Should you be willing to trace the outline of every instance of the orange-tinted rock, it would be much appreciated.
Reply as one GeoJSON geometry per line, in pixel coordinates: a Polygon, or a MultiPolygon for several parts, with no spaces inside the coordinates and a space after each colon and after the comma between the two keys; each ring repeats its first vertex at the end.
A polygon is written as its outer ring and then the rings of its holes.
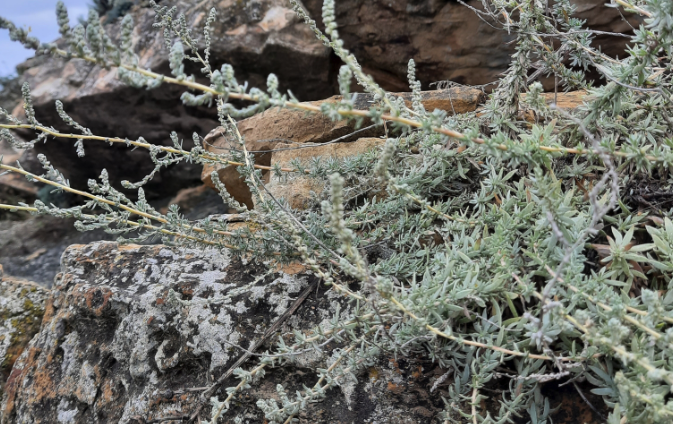
{"type": "Polygon", "coordinates": [[[22,354],[33,336],[39,331],[45,307],[45,302],[51,291],[30,281],[4,275],[0,265],[0,398],[2,397],[5,383],[9,377],[13,366],[18,357],[22,354]]]}
{"type": "MultiPolygon", "coordinates": [[[[292,162],[297,160],[305,167],[310,167],[311,162],[315,160],[343,159],[365,153],[384,145],[387,140],[380,138],[361,138],[356,141],[313,146],[305,145],[300,147],[306,147],[296,150],[280,150],[272,153],[271,164],[287,168],[292,168],[292,162]]],[[[302,175],[298,173],[285,173],[281,178],[273,177],[266,184],[267,189],[278,199],[284,198],[292,209],[309,209],[313,204],[312,199],[319,199],[325,187],[314,179],[302,175]]],[[[297,147],[297,145],[277,145],[278,149],[297,147]]]]}
{"type": "Polygon", "coordinates": [[[187,392],[179,399],[162,400],[164,392],[208,384],[212,375],[224,371],[238,356],[229,343],[250,345],[257,328],[264,329],[286,309],[294,296],[309,283],[306,275],[290,275],[277,270],[250,287],[251,278],[264,275],[266,268],[252,264],[243,265],[226,251],[127,245],[101,242],[88,245],[73,245],[63,254],[63,272],[58,278],[48,302],[41,330],[14,365],[7,383],[3,422],[136,423],[139,417],[146,419],[188,413],[194,407],[198,392],[187,392]],[[247,287],[236,294],[235,287],[247,287]]]}
{"type": "MultiPolygon", "coordinates": [[[[582,105],[587,95],[586,91],[574,91],[565,93],[564,92],[556,93],[543,93],[542,95],[544,98],[547,105],[555,107],[559,109],[569,110],[574,109],[582,105]]],[[[525,110],[525,105],[521,104],[520,107],[520,117],[530,122],[535,122],[536,118],[531,110],[525,110]]],[[[526,96],[524,93],[521,97],[522,101],[525,101],[526,96]]]]}
{"type": "MultiPolygon", "coordinates": [[[[344,120],[333,121],[321,114],[288,108],[284,109],[273,108],[241,121],[237,125],[248,151],[253,152],[256,165],[270,166],[280,160],[272,160],[272,154],[264,152],[277,148],[286,143],[322,143],[341,138],[338,149],[347,152],[351,141],[365,137],[379,136],[384,134],[384,127],[376,127],[348,136],[356,130],[355,123],[344,120]]],[[[484,93],[476,88],[457,87],[448,90],[428,91],[422,93],[422,103],[427,110],[441,109],[450,114],[474,111],[485,99],[484,93]]],[[[228,192],[238,201],[252,209],[254,202],[249,188],[233,165],[225,166],[209,164],[203,166],[201,178],[206,185],[214,187],[210,176],[213,171],[217,171],[228,192]]],[[[240,148],[237,139],[231,135],[227,134],[221,126],[209,133],[205,140],[206,149],[213,153],[226,153],[240,148]]],[[[289,156],[296,154],[308,159],[312,155],[326,158],[336,151],[334,147],[327,147],[321,150],[307,149],[303,151],[295,150],[289,156]]],[[[370,108],[373,96],[368,94],[358,94],[355,101],[356,109],[365,110],[370,108]]],[[[312,190],[314,184],[304,180],[296,189],[306,193],[312,190]]],[[[411,93],[393,93],[403,98],[410,106],[411,93]]],[[[335,96],[323,101],[330,102],[339,101],[339,97],[335,96]]],[[[263,175],[268,182],[268,171],[264,170],[263,175]]],[[[322,101],[309,104],[319,105],[322,101]]]]}

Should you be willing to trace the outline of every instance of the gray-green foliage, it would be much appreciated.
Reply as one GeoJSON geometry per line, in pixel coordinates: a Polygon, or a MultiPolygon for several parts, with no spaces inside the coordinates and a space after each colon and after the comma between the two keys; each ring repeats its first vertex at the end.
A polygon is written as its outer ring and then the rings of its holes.
{"type": "MultiPolygon", "coordinates": [[[[144,140],[104,139],[147,149],[157,168],[142,181],[123,185],[139,191],[135,201],[110,185],[106,173],[91,181],[84,205],[65,210],[37,202],[35,212],[79,218],[79,229],[103,228],[133,241],[161,235],[166,242],[215,245],[282,261],[301,260],[328,285],[354,302],[348,317],[335,310],[332,321],[309,334],[295,333],[293,345],[281,338],[260,362],[235,373],[241,383],[212,398],[212,423],[229,413],[232,398],[264,377],[264,369],[292,364],[306,349],[322,351],[330,341],[339,347],[325,353],[325,367],[316,370],[316,384],[291,395],[282,385],[277,388],[279,400],[260,400],[257,405],[269,422],[288,422],[309,403],[324,398],[328,389],[354,381],[383,354],[425,356],[453,374],[444,398],[446,423],[468,418],[473,422],[504,423],[524,415],[530,423],[546,422],[553,407],[540,390],[548,381],[586,379],[610,409],[609,424],[672,422],[673,356],[673,226],[670,209],[655,208],[638,213],[631,193],[634,181],[647,181],[668,194],[672,185],[673,145],[671,57],[673,42],[673,0],[644,0],[620,5],[646,16],[621,60],[608,57],[591,45],[594,35],[573,14],[575,7],[567,0],[558,0],[544,7],[536,2],[484,1],[484,13],[505,30],[517,33],[517,48],[510,67],[481,112],[452,116],[422,107],[414,61],[408,61],[408,76],[413,93],[411,108],[376,84],[339,39],[332,0],[324,0],[324,35],[296,1],[291,1],[296,12],[345,64],[338,75],[342,101],[322,104],[320,112],[334,119],[370,120],[380,126],[385,119],[394,132],[381,152],[372,152],[349,159],[315,161],[306,169],[297,162],[296,169],[328,187],[313,209],[297,212],[271,196],[232,121],[272,107],[302,108],[291,95],[278,92],[278,79],[270,74],[266,90],[239,85],[230,64],[214,70],[208,61],[215,10],[209,13],[203,37],[196,37],[176,7],[153,5],[170,54],[171,78],[138,68],[131,41],[132,15],[123,18],[119,47],[113,45],[92,11],[87,28],[69,28],[65,8],[59,3],[57,20],[69,46],[67,52],[39,42],[1,17],[0,25],[25,46],[118,68],[120,78],[134,87],[154,88],[165,81],[190,88],[181,98],[186,105],[214,104],[228,135],[240,148],[219,156],[206,152],[195,134],[196,148],[186,152],[175,134],[172,148],[148,145],[144,140]],[[145,201],[141,186],[162,168],[182,160],[204,163],[235,163],[257,199],[256,208],[241,214],[261,230],[230,230],[226,221],[213,217],[189,223],[174,206],[163,216],[145,201]],[[553,75],[563,88],[588,90],[583,107],[567,112],[545,104],[538,75],[553,75]],[[350,86],[352,77],[377,100],[368,112],[356,112],[350,86]],[[503,387],[496,409],[480,410],[485,388],[503,387]],[[211,86],[200,85],[185,72],[184,61],[199,63],[211,86]],[[599,72],[602,83],[587,81],[585,69],[599,72]],[[533,113],[534,124],[519,118],[520,109],[533,113]],[[385,248],[386,254],[372,254],[371,246],[385,248]],[[251,102],[239,109],[231,99],[251,102]]],[[[35,118],[27,85],[23,90],[27,124],[18,123],[3,110],[2,137],[16,143],[9,128],[34,128],[40,141],[49,130],[35,118]]],[[[68,181],[44,158],[45,175],[23,174],[68,191],[68,181]]],[[[57,103],[62,119],[82,134],[74,136],[83,155],[85,142],[98,142],[89,130],[74,122],[57,103]]],[[[215,174],[213,180],[226,202],[233,202],[215,174]]],[[[3,164],[3,170],[23,171],[3,164]]]]}

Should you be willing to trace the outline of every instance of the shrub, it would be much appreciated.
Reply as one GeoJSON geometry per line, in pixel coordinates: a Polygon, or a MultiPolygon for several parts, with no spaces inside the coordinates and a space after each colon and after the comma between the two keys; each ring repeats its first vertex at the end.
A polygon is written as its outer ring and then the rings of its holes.
{"type": "MultiPolygon", "coordinates": [[[[157,168],[141,182],[123,182],[124,188],[137,190],[137,201],[111,186],[104,170],[99,181],[90,180],[88,192],[78,191],[41,155],[45,173],[39,176],[4,163],[0,168],[81,196],[85,203],[67,210],[36,201],[34,205],[1,205],[6,209],[77,218],[79,230],[103,228],[129,243],[159,236],[167,242],[215,246],[263,260],[295,261],[299,258],[333,290],[351,299],[355,306],[349,317],[336,313],[330,324],[315,329],[312,335],[295,334],[293,346],[280,341],[258,364],[235,372],[241,383],[212,398],[212,423],[227,413],[232,399],[264,375],[264,369],[292,363],[301,349],[321,349],[327,340],[336,342],[329,366],[316,370],[318,381],[293,397],[278,386],[280,401],[257,402],[269,422],[290,422],[306,403],[322,399],[328,389],[355,379],[384,352],[423,356],[454,372],[442,418],[450,423],[465,417],[474,422],[510,422],[519,415],[534,423],[547,421],[551,405],[539,389],[549,380],[575,382],[584,377],[610,409],[609,424],[670,422],[673,414],[673,290],[673,224],[670,211],[653,206],[638,212],[633,181],[643,181],[668,196],[672,179],[671,57],[673,42],[673,0],[616,0],[620,8],[645,16],[622,60],[608,57],[591,45],[594,33],[573,17],[574,7],[568,0],[558,0],[544,7],[536,2],[491,0],[482,11],[518,37],[511,64],[482,111],[455,116],[422,108],[413,59],[407,68],[414,99],[410,108],[377,85],[339,39],[332,0],[324,0],[322,32],[297,1],[291,1],[295,11],[344,63],[338,76],[342,100],[318,107],[300,103],[289,93],[279,93],[277,77],[269,75],[266,90],[241,86],[229,64],[214,70],[209,63],[210,33],[217,11],[211,10],[201,37],[197,37],[174,8],[154,4],[157,26],[169,37],[171,77],[139,68],[131,47],[132,17],[123,17],[119,45],[113,44],[92,11],[86,27],[70,28],[65,6],[57,4],[58,23],[68,49],[42,43],[3,18],[0,23],[14,39],[42,53],[82,59],[118,69],[119,78],[139,89],[174,83],[188,88],[181,98],[186,105],[214,105],[225,130],[240,143],[240,149],[223,154],[208,153],[195,133],[196,147],[186,152],[176,135],[170,148],[144,142],[96,135],[72,120],[56,102],[60,116],[81,134],[71,136],[41,125],[32,108],[29,86],[22,87],[26,122],[21,122],[2,109],[2,137],[18,147],[29,147],[49,136],[75,139],[80,156],[86,153],[85,143],[110,142],[147,149],[157,168]],[[327,188],[319,210],[295,211],[267,191],[260,174],[233,121],[271,107],[296,108],[332,117],[392,125],[394,131],[380,154],[367,154],[344,160],[316,161],[310,169],[298,169],[327,188]],[[190,223],[173,207],[163,216],[145,201],[142,187],[159,169],[183,160],[236,165],[258,201],[254,210],[239,210],[259,230],[231,229],[213,217],[190,223]],[[588,93],[581,108],[569,111],[546,105],[536,75],[553,75],[565,90],[582,89],[588,93]],[[352,77],[377,100],[369,111],[356,110],[350,86],[352,77]],[[480,407],[484,391],[496,383],[504,387],[497,410],[485,411],[480,407]],[[201,84],[185,73],[184,60],[198,62],[211,85],[201,84]],[[20,143],[9,130],[34,129],[37,139],[20,143]],[[596,70],[604,83],[588,81],[585,70],[596,70]],[[532,124],[520,117],[522,109],[536,118],[532,124]],[[384,185],[386,196],[367,196],[384,185]],[[374,254],[373,245],[383,246],[388,254],[374,254]],[[249,102],[239,109],[233,101],[249,102]]],[[[213,172],[212,177],[226,203],[237,206],[213,172]]],[[[274,170],[276,178],[288,171],[274,170]]]]}

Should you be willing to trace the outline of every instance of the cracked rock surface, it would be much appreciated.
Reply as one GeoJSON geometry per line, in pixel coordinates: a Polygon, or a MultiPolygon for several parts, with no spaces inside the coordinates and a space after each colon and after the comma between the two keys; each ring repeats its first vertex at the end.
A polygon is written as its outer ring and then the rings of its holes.
{"type": "Polygon", "coordinates": [[[194,403],[194,393],[166,402],[159,401],[167,390],[177,390],[211,382],[211,374],[220,372],[238,358],[238,351],[231,347],[231,343],[247,345],[288,307],[293,297],[308,284],[308,277],[269,272],[260,267],[234,260],[225,252],[156,246],[121,246],[106,241],[85,245],[73,245],[65,251],[62,260],[63,271],[57,278],[46,306],[41,330],[15,364],[8,381],[3,406],[4,422],[88,422],[132,422],[135,417],[175,415],[194,403]]]}
{"type": "MultiPolygon", "coordinates": [[[[10,310],[38,321],[43,310],[42,325],[15,362],[6,381],[0,418],[3,423],[131,423],[162,422],[162,418],[182,417],[195,411],[200,391],[222,375],[243,354],[237,346],[248,348],[284,313],[303,290],[311,286],[311,293],[271,339],[275,343],[280,335],[291,345],[293,330],[307,334],[319,324],[327,328],[336,310],[342,318],[351,313],[351,305],[321,285],[313,292],[314,277],[298,264],[282,267],[260,264],[234,257],[228,250],[180,248],[161,245],[144,246],[99,242],[70,246],[62,256],[62,270],[50,292],[35,285],[13,286],[14,300],[6,301],[8,285],[3,281],[0,312],[10,310]],[[26,298],[32,301],[33,314],[27,314],[26,298]]],[[[302,423],[441,423],[439,412],[446,407],[441,400],[452,383],[451,373],[428,360],[383,353],[375,365],[359,372],[358,381],[348,381],[330,390],[323,401],[310,404],[295,417],[302,423]]],[[[261,399],[280,401],[275,387],[281,383],[289,394],[315,384],[318,379],[316,368],[325,368],[333,359],[333,349],[343,346],[330,341],[323,353],[309,352],[299,355],[291,365],[268,368],[264,378],[236,395],[227,414],[219,422],[263,423],[266,419],[256,402],[261,399]]],[[[591,412],[570,388],[550,389],[554,405],[562,404],[560,423],[593,422],[591,412]]],[[[225,388],[238,384],[237,378],[228,379],[217,396],[223,401],[225,388]]],[[[242,367],[248,371],[257,365],[259,359],[252,357],[242,367]]],[[[210,404],[206,404],[200,419],[210,418],[210,404]]],[[[498,408],[496,399],[485,406],[498,408]]],[[[4,323],[0,335],[8,334],[4,323]]],[[[268,344],[258,350],[262,352],[271,348],[268,344]]],[[[24,331],[28,340],[35,333],[24,331]]]]}

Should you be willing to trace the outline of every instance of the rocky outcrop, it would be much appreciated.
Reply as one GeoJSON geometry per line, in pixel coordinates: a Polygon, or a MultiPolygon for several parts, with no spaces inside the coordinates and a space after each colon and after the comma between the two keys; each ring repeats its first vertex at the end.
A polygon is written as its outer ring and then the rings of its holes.
{"type": "MultiPolygon", "coordinates": [[[[199,394],[230,367],[242,353],[236,346],[250,347],[307,288],[311,292],[272,338],[277,341],[279,335],[291,340],[293,331],[307,334],[315,325],[328,323],[337,307],[346,314],[351,306],[342,297],[327,291],[299,265],[281,267],[250,262],[233,257],[229,251],[203,250],[162,246],[123,246],[105,241],[91,244],[71,246],[63,255],[61,273],[45,305],[41,329],[16,361],[8,378],[2,408],[2,423],[130,423],[137,424],[181,419],[195,411],[199,394]]],[[[439,413],[445,406],[442,400],[452,382],[451,373],[430,361],[384,353],[375,365],[359,373],[359,382],[332,389],[324,401],[309,404],[297,417],[300,423],[439,423],[439,413]]],[[[279,399],[275,386],[281,382],[289,394],[316,383],[315,369],[331,362],[327,354],[303,353],[294,364],[268,368],[264,379],[238,394],[226,416],[219,422],[233,422],[233,416],[242,416],[247,422],[264,423],[264,415],[256,405],[258,399],[279,399]]],[[[554,416],[554,423],[598,422],[571,386],[542,388],[555,405],[564,405],[554,416]]],[[[37,291],[21,295],[20,311],[36,310],[40,300],[35,298],[30,309],[25,301],[41,291],[37,291]]],[[[487,400],[481,407],[499,408],[498,402],[487,400]]],[[[242,368],[251,369],[257,362],[253,357],[242,368]]],[[[223,387],[235,386],[239,380],[230,378],[223,387]]],[[[201,418],[210,417],[210,405],[206,405],[201,418]]]]}
{"type": "MultiPolygon", "coordinates": [[[[58,116],[54,107],[55,100],[63,101],[66,111],[77,121],[98,135],[137,138],[141,136],[153,144],[171,145],[169,135],[173,130],[185,141],[184,147],[191,148],[192,133],[207,134],[217,123],[214,108],[184,107],[179,100],[182,88],[165,84],[157,89],[149,91],[130,88],[117,79],[117,70],[104,68],[76,59],[68,60],[40,57],[23,63],[21,80],[30,83],[38,120],[68,133],[73,132],[58,116]]],[[[217,7],[219,15],[212,37],[211,62],[216,70],[224,63],[231,63],[237,71],[237,78],[254,86],[265,87],[267,75],[273,72],[280,75],[281,90],[290,90],[302,99],[326,98],[333,93],[332,65],[328,50],[296,16],[290,9],[287,0],[258,0],[246,2],[224,0],[199,2],[173,1],[180,12],[186,13],[189,25],[198,28],[204,24],[209,8],[217,7]]],[[[103,143],[86,143],[87,157],[78,158],[72,142],[64,140],[51,140],[35,149],[45,154],[71,181],[74,187],[85,188],[88,179],[97,177],[103,168],[107,169],[113,182],[124,180],[138,181],[151,171],[153,166],[146,151],[132,151],[124,146],[109,146],[103,143]]],[[[134,48],[140,59],[139,66],[170,75],[167,52],[161,32],[152,29],[155,13],[150,8],[134,7],[131,12],[137,25],[133,36],[134,48]]],[[[174,195],[179,189],[198,183],[200,167],[183,162],[163,172],[145,187],[148,198],[174,195]]],[[[106,28],[113,38],[118,38],[120,24],[118,20],[106,28]]],[[[199,67],[194,65],[187,71],[199,75],[199,67]]],[[[18,106],[14,114],[21,115],[22,111],[18,106]]]]}
{"type": "MultiPolygon", "coordinates": [[[[226,251],[198,250],[160,246],[124,246],[103,242],[71,246],[63,256],[63,270],[48,301],[41,330],[15,364],[8,381],[3,408],[4,422],[67,423],[139,423],[163,417],[181,416],[193,411],[200,391],[190,389],[207,386],[234,362],[240,353],[236,345],[249,346],[288,308],[297,295],[314,280],[310,275],[292,273],[304,269],[288,267],[276,272],[263,265],[241,262],[226,251]]],[[[387,396],[391,401],[407,379],[424,381],[434,375],[430,368],[421,376],[397,378],[398,363],[392,362],[377,370],[359,386],[310,408],[311,422],[364,422],[357,418],[384,416],[392,411],[399,415],[411,413],[377,397],[389,391],[389,379],[395,377],[394,394],[387,396]]],[[[256,398],[274,396],[273,383],[282,381],[290,386],[311,385],[316,378],[306,369],[324,364],[327,358],[311,354],[298,362],[301,366],[270,371],[265,384],[245,393],[236,409],[254,422],[263,422],[263,414],[254,406],[256,398]]],[[[305,331],[331,317],[330,307],[342,302],[342,310],[350,307],[320,288],[318,297],[311,296],[280,332],[305,331]]],[[[426,387],[419,387],[411,394],[415,417],[430,417],[436,412],[426,387]]]]}
{"type": "MultiPolygon", "coordinates": [[[[162,246],[119,246],[114,243],[101,242],[88,245],[74,245],[67,250],[62,258],[63,273],[59,276],[47,305],[42,330],[15,364],[8,382],[4,405],[4,422],[71,423],[141,422],[159,416],[170,416],[190,411],[198,392],[186,392],[182,395],[165,394],[207,384],[237,358],[237,350],[231,346],[242,343],[247,346],[288,307],[293,297],[309,283],[309,277],[278,272],[265,278],[266,269],[232,258],[227,251],[181,249],[162,246]]],[[[308,314],[314,324],[322,319],[319,310],[308,314]]]]}
{"type": "Polygon", "coordinates": [[[0,395],[1,399],[4,391],[4,386],[17,359],[21,355],[31,339],[39,330],[49,290],[33,282],[5,275],[0,265],[0,395]]]}
{"type": "MultiPolygon", "coordinates": [[[[471,10],[458,3],[433,0],[381,1],[348,0],[337,2],[337,19],[340,33],[367,71],[389,91],[407,91],[407,59],[414,58],[418,66],[418,77],[425,89],[433,82],[447,80],[463,84],[483,84],[493,82],[508,66],[513,47],[510,42],[514,38],[505,31],[492,28],[471,10]]],[[[31,84],[38,117],[46,124],[67,132],[72,131],[58,118],[53,102],[60,98],[71,116],[97,134],[133,138],[142,137],[155,144],[169,144],[169,132],[176,131],[189,149],[193,133],[206,134],[217,125],[213,109],[186,107],[178,101],[182,88],[166,85],[150,91],[128,88],[116,79],[116,69],[104,69],[77,59],[69,60],[41,57],[23,63],[21,80],[31,84]]],[[[188,25],[203,25],[208,9],[215,6],[219,15],[213,34],[212,63],[217,68],[225,62],[233,65],[240,81],[248,81],[251,86],[265,87],[267,75],[272,72],[278,74],[282,90],[290,90],[301,100],[322,99],[336,93],[337,59],[291,11],[287,0],[223,1],[207,0],[196,3],[179,0],[170,2],[187,15],[188,25]]],[[[114,183],[123,179],[140,180],[153,168],[147,152],[99,143],[87,143],[87,158],[78,158],[72,142],[61,140],[52,140],[36,147],[65,173],[75,187],[85,188],[87,179],[97,177],[105,167],[114,183]]],[[[151,29],[155,14],[151,9],[135,6],[131,11],[137,24],[134,34],[135,49],[140,58],[140,66],[169,74],[167,54],[162,36],[151,29]]],[[[602,0],[576,0],[579,18],[587,19],[587,27],[607,31],[626,32],[640,21],[630,14],[627,23],[617,9],[605,7],[602,0]]],[[[186,162],[164,171],[145,187],[148,198],[173,196],[179,189],[197,184],[199,168],[186,162]]],[[[625,38],[602,36],[596,39],[603,51],[614,55],[624,53],[625,38]]],[[[306,0],[305,4],[311,15],[319,21],[322,0],[306,0]]],[[[107,27],[114,38],[120,30],[118,20],[107,27]]],[[[198,66],[192,65],[187,71],[198,74],[198,66]]],[[[481,3],[473,0],[469,4],[480,9],[481,3]]]]}

